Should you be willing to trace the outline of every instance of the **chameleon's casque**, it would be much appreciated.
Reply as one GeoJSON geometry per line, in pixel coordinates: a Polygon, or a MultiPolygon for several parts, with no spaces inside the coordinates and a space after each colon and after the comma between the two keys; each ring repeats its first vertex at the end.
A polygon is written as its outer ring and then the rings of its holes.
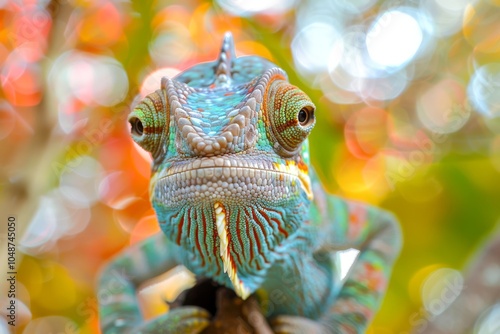
{"type": "Polygon", "coordinates": [[[200,333],[211,322],[211,314],[199,307],[181,306],[150,320],[143,320],[136,296],[137,287],[142,283],[181,264],[186,266],[198,277],[210,278],[232,289],[243,299],[253,294],[276,333],[363,333],[383,297],[393,263],[402,244],[398,224],[392,215],[375,207],[350,201],[328,194],[323,188],[309,163],[307,138],[316,121],[314,104],[305,93],[288,82],[287,75],[272,63],[259,57],[236,57],[231,34],[226,34],[218,60],[193,66],[173,78],[163,78],[157,91],[144,98],[129,115],[132,138],[153,156],[150,196],[163,232],[131,247],[115,258],[102,272],[99,293],[100,323],[103,333],[200,333]],[[337,251],[356,247],[360,252],[344,282],[339,280],[337,251]]]}
{"type": "Polygon", "coordinates": [[[306,160],[302,155],[302,145],[315,123],[314,105],[303,92],[288,82],[286,74],[271,63],[256,57],[236,58],[232,38],[229,34],[225,37],[218,61],[194,66],[172,79],[162,78],[161,89],[146,97],[129,116],[134,140],[154,156],[153,176],[151,183],[151,198],[163,231],[174,242],[188,250],[188,267],[197,274],[211,277],[223,284],[233,286],[238,295],[245,298],[261,284],[269,267],[274,263],[279,246],[286,246],[286,239],[295,233],[308,212],[308,200],[312,195],[306,160]]]}

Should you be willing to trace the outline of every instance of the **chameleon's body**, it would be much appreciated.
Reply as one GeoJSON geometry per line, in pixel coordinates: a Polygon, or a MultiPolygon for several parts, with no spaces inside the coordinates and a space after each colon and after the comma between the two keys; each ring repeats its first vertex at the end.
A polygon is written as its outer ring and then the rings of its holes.
{"type": "Polygon", "coordinates": [[[286,74],[270,62],[258,57],[235,57],[232,39],[228,33],[224,41],[219,59],[211,63],[200,64],[183,72],[173,79],[163,79],[159,90],[145,98],[129,116],[133,139],[151,153],[154,159],[150,189],[151,199],[164,235],[156,236],[118,256],[105,270],[100,281],[101,328],[106,333],[138,332],[148,333],[198,332],[207,325],[209,314],[195,307],[179,308],[147,323],[143,321],[136,301],[135,290],[137,284],[182,263],[197,276],[206,277],[233,289],[243,300],[255,292],[268,319],[275,319],[274,330],[282,332],[307,332],[311,330],[344,333],[362,333],[378,307],[387,283],[392,264],[399,251],[400,241],[399,227],[391,215],[376,208],[349,202],[325,193],[309,165],[307,137],[315,122],[313,104],[302,91],[288,83],[286,74]],[[351,247],[359,249],[360,253],[344,283],[339,283],[335,251],[351,247]]]}

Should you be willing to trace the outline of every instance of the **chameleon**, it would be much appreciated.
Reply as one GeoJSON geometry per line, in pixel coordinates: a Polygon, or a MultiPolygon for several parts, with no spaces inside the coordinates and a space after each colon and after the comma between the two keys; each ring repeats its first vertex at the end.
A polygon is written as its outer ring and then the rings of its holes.
{"type": "Polygon", "coordinates": [[[136,294],[139,284],[182,264],[197,277],[205,277],[233,290],[242,300],[254,295],[276,333],[363,333],[377,310],[385,292],[393,265],[402,245],[400,225],[393,214],[376,207],[344,199],[326,192],[310,162],[308,137],[316,122],[315,105],[303,91],[290,83],[286,73],[270,61],[257,56],[236,56],[232,35],[226,32],[216,61],[197,64],[172,78],[162,77],[159,89],[145,97],[130,113],[128,119],[132,139],[151,154],[152,162],[149,194],[161,229],[160,233],[123,251],[108,263],[100,274],[98,292],[100,324],[102,333],[200,333],[210,322],[211,314],[198,306],[181,306],[147,322],[142,317],[136,294]],[[358,249],[359,253],[345,279],[340,280],[338,251],[350,248],[358,249]]]}

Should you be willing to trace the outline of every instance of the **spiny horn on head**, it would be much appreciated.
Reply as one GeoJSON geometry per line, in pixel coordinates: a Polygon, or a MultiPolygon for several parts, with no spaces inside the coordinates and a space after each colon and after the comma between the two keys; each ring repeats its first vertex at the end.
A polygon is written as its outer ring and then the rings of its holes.
{"type": "Polygon", "coordinates": [[[231,32],[226,32],[224,38],[219,56],[215,70],[215,74],[216,78],[215,83],[216,85],[229,83],[231,79],[231,71],[233,59],[237,58],[236,57],[233,38],[231,32]]]}

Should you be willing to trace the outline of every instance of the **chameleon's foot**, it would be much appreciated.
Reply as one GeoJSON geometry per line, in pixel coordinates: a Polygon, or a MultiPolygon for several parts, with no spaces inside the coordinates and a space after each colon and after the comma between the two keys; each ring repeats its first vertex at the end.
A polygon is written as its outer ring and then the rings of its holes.
{"type": "Polygon", "coordinates": [[[131,333],[146,334],[172,334],[191,333],[195,334],[200,333],[210,324],[211,315],[204,309],[197,307],[179,307],[144,324],[134,329],[131,333]]]}
{"type": "Polygon", "coordinates": [[[328,334],[333,333],[325,325],[321,323],[307,318],[295,316],[287,316],[283,315],[275,318],[271,321],[271,325],[273,330],[276,334],[300,334],[304,333],[313,334],[328,334]]]}

